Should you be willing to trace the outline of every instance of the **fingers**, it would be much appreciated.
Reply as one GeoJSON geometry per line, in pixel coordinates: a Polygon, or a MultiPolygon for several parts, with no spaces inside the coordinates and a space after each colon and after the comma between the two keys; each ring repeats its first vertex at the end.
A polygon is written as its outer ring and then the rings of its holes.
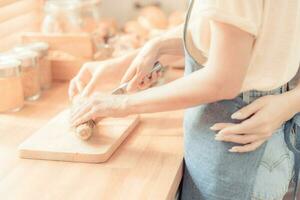
{"type": "Polygon", "coordinates": [[[96,110],[92,109],[90,110],[86,113],[81,116],[72,123],[72,126],[75,127],[88,121],[95,118],[96,112],[96,110]]]}
{"type": "Polygon", "coordinates": [[[150,87],[156,83],[159,77],[159,72],[153,72],[152,74],[147,76],[143,79],[142,83],[139,84],[139,89],[142,90],[146,89],[150,87]]]}
{"type": "Polygon", "coordinates": [[[133,78],[128,84],[127,89],[126,87],[127,92],[132,92],[137,91],[140,81],[138,80],[140,80],[138,75],[135,75],[133,78]]]}
{"type": "Polygon", "coordinates": [[[230,127],[232,131],[233,130],[235,126],[239,125],[240,124],[226,123],[218,123],[214,125],[209,129],[216,131],[220,131],[216,134],[215,139],[219,141],[238,143],[241,144],[245,144],[254,142],[258,140],[264,139],[269,137],[269,135],[267,134],[256,132],[252,130],[253,132],[246,130],[239,130],[237,131],[241,133],[231,132],[229,135],[229,132],[225,132],[225,133],[221,131],[218,130],[223,130],[227,128],[227,131],[230,127]]]}
{"type": "Polygon", "coordinates": [[[75,78],[71,80],[70,85],[68,91],[69,99],[72,100],[75,96],[79,94],[84,90],[85,86],[85,84],[80,80],[76,78],[75,78]]]}
{"type": "Polygon", "coordinates": [[[80,80],[79,79],[75,81],[75,82],[77,89],[78,93],[81,93],[83,91],[84,87],[84,83],[80,80]]]}
{"type": "Polygon", "coordinates": [[[255,115],[249,119],[246,120],[240,123],[231,125],[226,127],[222,129],[221,128],[219,133],[226,135],[233,134],[252,134],[256,132],[261,132],[255,130],[259,128],[258,124],[260,124],[260,118],[255,115]]]}
{"type": "Polygon", "coordinates": [[[148,76],[144,78],[142,82],[142,83],[139,84],[139,89],[142,90],[149,88],[151,85],[151,81],[150,76],[148,76]]]}
{"type": "Polygon", "coordinates": [[[153,85],[157,83],[158,79],[162,76],[162,72],[158,71],[160,72],[153,72],[151,78],[151,85],[153,85]]]}
{"type": "Polygon", "coordinates": [[[128,69],[125,74],[122,78],[121,80],[121,84],[128,82],[133,79],[133,78],[137,72],[137,65],[136,67],[135,63],[132,63],[128,69]]]}
{"type": "Polygon", "coordinates": [[[81,94],[81,97],[87,97],[91,94],[95,87],[96,86],[97,76],[93,76],[92,78],[83,90],[81,94]]]}
{"type": "Polygon", "coordinates": [[[238,111],[232,114],[231,118],[233,119],[237,119],[240,120],[248,118],[258,111],[261,107],[261,105],[260,101],[254,101],[254,102],[244,107],[238,111]]]}
{"type": "Polygon", "coordinates": [[[226,135],[216,134],[215,139],[216,140],[218,141],[229,142],[241,144],[246,144],[255,142],[264,138],[264,135],[257,134],[245,135],[226,135]]]}
{"type": "Polygon", "coordinates": [[[81,105],[75,110],[71,113],[71,117],[70,122],[73,127],[77,125],[78,119],[86,113],[87,113],[91,110],[93,106],[92,103],[88,102],[85,103],[81,105]]]}
{"type": "Polygon", "coordinates": [[[78,93],[77,88],[75,83],[75,79],[72,79],[70,82],[69,88],[68,91],[68,95],[70,100],[72,100],[78,93]]]}
{"type": "Polygon", "coordinates": [[[238,153],[243,153],[253,151],[255,150],[260,146],[267,140],[263,139],[261,140],[259,140],[255,142],[245,145],[241,146],[236,146],[232,147],[229,151],[231,152],[238,153]]]}
{"type": "Polygon", "coordinates": [[[211,127],[209,128],[214,131],[218,131],[228,127],[236,125],[237,124],[231,123],[217,123],[215,124],[211,127]]]}

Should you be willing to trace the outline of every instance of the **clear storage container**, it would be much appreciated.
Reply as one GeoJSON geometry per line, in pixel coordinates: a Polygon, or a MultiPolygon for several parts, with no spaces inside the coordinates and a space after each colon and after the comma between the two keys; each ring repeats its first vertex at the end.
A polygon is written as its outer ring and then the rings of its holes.
{"type": "Polygon", "coordinates": [[[25,50],[24,51],[20,51],[16,52],[13,53],[13,56],[21,62],[21,74],[22,82],[24,93],[25,100],[33,101],[39,99],[39,98],[41,94],[40,79],[40,72],[38,62],[38,53],[33,51],[25,50]]]}
{"type": "Polygon", "coordinates": [[[20,70],[21,62],[15,59],[8,58],[4,56],[1,56],[0,61],[0,92],[1,96],[0,101],[0,112],[15,112],[20,110],[24,105],[24,96],[21,76],[20,75],[20,70]]]}
{"type": "Polygon", "coordinates": [[[46,33],[69,32],[81,32],[82,30],[83,23],[81,15],[81,1],[75,0],[69,1],[71,0],[63,0],[65,1],[57,0],[50,0],[52,1],[47,0],[44,6],[44,11],[45,15],[44,19],[42,23],[41,31],[46,33]]]}
{"type": "Polygon", "coordinates": [[[40,84],[42,89],[47,89],[51,88],[52,82],[52,76],[51,61],[48,59],[47,58],[49,47],[48,43],[42,42],[36,42],[28,44],[19,46],[13,49],[16,52],[27,50],[31,50],[37,52],[38,54],[39,60],[38,58],[38,63],[40,70],[40,84]]]}

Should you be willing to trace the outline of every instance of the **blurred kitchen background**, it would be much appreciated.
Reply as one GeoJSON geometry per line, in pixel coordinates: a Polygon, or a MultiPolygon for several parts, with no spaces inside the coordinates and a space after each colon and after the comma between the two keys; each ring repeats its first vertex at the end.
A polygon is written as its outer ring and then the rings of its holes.
{"type": "MultiPolygon", "coordinates": [[[[53,81],[68,81],[72,79],[86,62],[95,61],[101,61],[125,55],[143,46],[146,42],[183,23],[188,2],[184,0],[100,0],[0,0],[0,64],[5,66],[0,75],[6,83],[2,84],[4,89],[12,83],[7,73],[14,72],[12,77],[22,84],[22,88],[19,83],[14,90],[19,92],[6,91],[6,104],[0,105],[0,111],[18,111],[26,105],[26,101],[38,101],[45,91],[50,89],[53,81]],[[13,103],[11,99],[19,98],[18,102],[13,103]]],[[[160,59],[162,64],[172,62],[171,67],[183,68],[183,58],[164,57],[160,59]]]]}

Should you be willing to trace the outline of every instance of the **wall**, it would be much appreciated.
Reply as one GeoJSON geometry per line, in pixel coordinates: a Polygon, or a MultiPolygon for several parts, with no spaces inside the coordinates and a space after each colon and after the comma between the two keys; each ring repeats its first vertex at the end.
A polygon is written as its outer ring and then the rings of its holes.
{"type": "Polygon", "coordinates": [[[7,50],[19,42],[20,42],[20,35],[25,31],[36,31],[40,22],[40,14],[41,0],[0,0],[0,51],[4,51],[7,50]]]}
{"type": "Polygon", "coordinates": [[[143,5],[159,2],[164,10],[167,12],[169,12],[176,9],[177,10],[185,10],[187,7],[188,0],[102,0],[102,5],[101,12],[103,16],[112,16],[117,17],[120,22],[123,22],[129,19],[134,17],[137,13],[137,10],[135,9],[134,2],[138,2],[143,5]]]}
{"type": "MultiPolygon", "coordinates": [[[[41,20],[42,12],[41,14],[43,0],[0,0],[0,52],[5,51],[9,49],[20,42],[20,36],[23,32],[34,31],[38,31],[41,20]]],[[[164,10],[167,12],[177,9],[178,10],[185,10],[187,5],[187,0],[103,0],[101,10],[102,16],[109,16],[116,17],[121,23],[136,16],[137,10],[134,5],[135,2],[138,2],[143,5],[147,5],[152,3],[159,2],[164,10]]]]}

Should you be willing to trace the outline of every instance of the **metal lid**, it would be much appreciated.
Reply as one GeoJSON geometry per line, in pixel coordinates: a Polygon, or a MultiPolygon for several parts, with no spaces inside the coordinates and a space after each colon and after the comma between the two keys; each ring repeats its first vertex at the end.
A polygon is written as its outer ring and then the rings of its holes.
{"type": "Polygon", "coordinates": [[[31,43],[23,45],[16,46],[13,50],[15,52],[25,51],[28,50],[35,51],[37,52],[39,56],[43,56],[47,55],[49,47],[49,44],[45,42],[33,42],[35,43],[31,43]]]}
{"type": "Polygon", "coordinates": [[[24,67],[37,67],[37,61],[39,57],[39,54],[37,52],[26,49],[26,50],[21,51],[13,52],[13,55],[16,59],[21,61],[21,68],[24,67]]]}
{"type": "Polygon", "coordinates": [[[33,42],[35,43],[31,43],[27,45],[30,50],[37,51],[41,52],[43,55],[46,55],[48,50],[49,50],[49,44],[45,42],[33,42]]]}
{"type": "Polygon", "coordinates": [[[0,78],[5,77],[10,77],[19,76],[20,74],[20,68],[21,62],[16,59],[8,58],[1,57],[0,60],[0,78]]]}

